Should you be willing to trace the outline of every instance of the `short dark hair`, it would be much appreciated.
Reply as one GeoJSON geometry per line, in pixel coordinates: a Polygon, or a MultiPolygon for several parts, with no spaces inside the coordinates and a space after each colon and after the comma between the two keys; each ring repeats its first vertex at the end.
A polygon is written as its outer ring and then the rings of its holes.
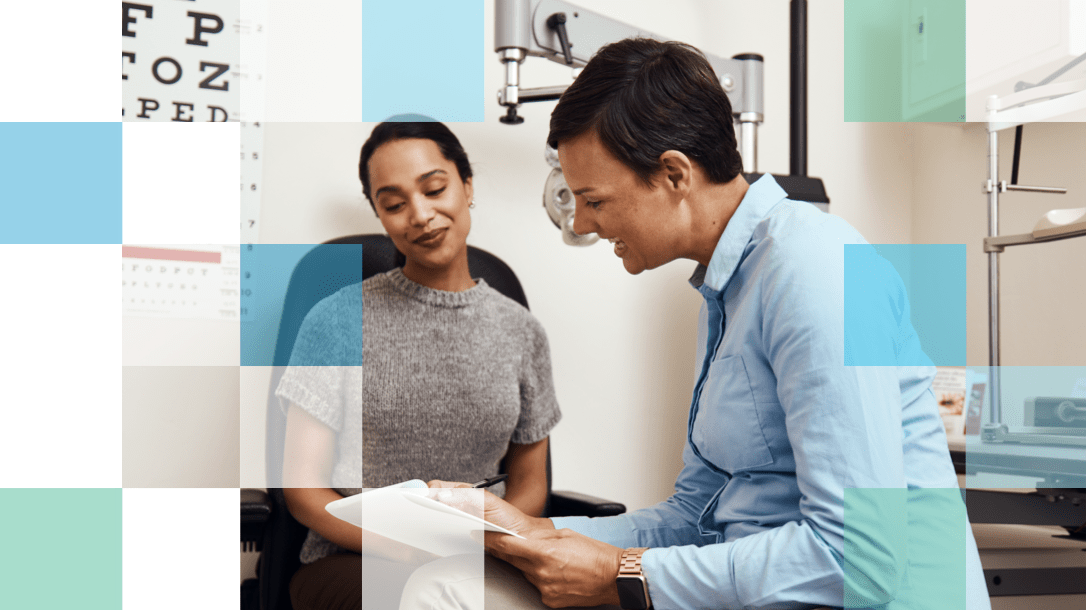
{"type": "Polygon", "coordinates": [[[447,126],[440,122],[400,122],[386,121],[376,126],[361,149],[358,170],[364,193],[376,215],[376,208],[370,192],[371,187],[368,164],[375,151],[382,145],[392,141],[410,139],[426,139],[435,142],[444,158],[453,162],[463,183],[473,175],[467,154],[458,139],[447,126]]]}
{"type": "Polygon", "coordinates": [[[660,167],[659,156],[669,150],[678,150],[697,162],[715,184],[729,182],[743,170],[734,132],[731,104],[708,61],[695,47],[679,42],[663,42],[646,38],[629,38],[604,46],[594,55],[574,82],[562,95],[551,115],[548,145],[557,149],[559,143],[594,129],[609,152],[633,171],[648,185],[660,167]]]}

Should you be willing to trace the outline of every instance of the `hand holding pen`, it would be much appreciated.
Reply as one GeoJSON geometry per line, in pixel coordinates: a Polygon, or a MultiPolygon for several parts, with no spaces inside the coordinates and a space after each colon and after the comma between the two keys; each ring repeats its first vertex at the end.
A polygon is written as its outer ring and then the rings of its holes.
{"type": "Polygon", "coordinates": [[[496,476],[487,478],[471,485],[471,488],[487,488],[504,481],[509,477],[505,474],[501,474],[496,476]]]}

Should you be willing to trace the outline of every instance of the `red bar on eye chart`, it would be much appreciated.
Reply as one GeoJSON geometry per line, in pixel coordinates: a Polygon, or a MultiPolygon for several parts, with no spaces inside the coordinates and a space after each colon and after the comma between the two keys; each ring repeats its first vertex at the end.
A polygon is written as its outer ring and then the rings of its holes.
{"type": "Polygon", "coordinates": [[[171,249],[129,246],[122,246],[122,258],[133,258],[190,262],[215,263],[221,263],[222,254],[219,252],[171,249]]]}

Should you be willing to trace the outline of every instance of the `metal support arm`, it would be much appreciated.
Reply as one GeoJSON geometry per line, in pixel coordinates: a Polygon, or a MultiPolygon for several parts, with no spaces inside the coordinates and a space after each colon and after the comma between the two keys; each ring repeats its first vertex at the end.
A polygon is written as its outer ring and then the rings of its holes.
{"type": "MultiPolygon", "coordinates": [[[[522,122],[516,110],[520,103],[558,99],[567,86],[561,86],[527,89],[520,87],[520,67],[526,57],[541,57],[560,64],[577,68],[584,67],[597,50],[612,42],[631,37],[643,37],[664,41],[668,39],[561,0],[496,0],[495,37],[495,50],[505,67],[505,82],[498,94],[498,102],[508,109],[501,121],[510,125],[522,122]]],[[[743,54],[730,59],[704,53],[731,102],[734,117],[740,124],[740,147],[744,172],[756,172],[757,128],[763,119],[763,58],[755,54],[743,54]]]]}

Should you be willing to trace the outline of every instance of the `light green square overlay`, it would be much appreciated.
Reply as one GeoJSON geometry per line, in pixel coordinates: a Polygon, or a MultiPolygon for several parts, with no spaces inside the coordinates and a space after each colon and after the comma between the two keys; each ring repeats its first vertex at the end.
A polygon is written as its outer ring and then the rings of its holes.
{"type": "Polygon", "coordinates": [[[0,515],[5,523],[0,555],[0,608],[116,610],[122,606],[122,490],[118,488],[104,489],[0,489],[0,515]]]}
{"type": "Polygon", "coordinates": [[[871,0],[844,0],[844,108],[843,121],[850,122],[958,122],[965,120],[966,83],[966,0],[901,0],[890,2],[875,2],[871,0]]]}
{"type": "Polygon", "coordinates": [[[121,601],[122,595],[121,580],[122,568],[121,552],[122,542],[121,535],[122,529],[121,525],[122,521],[121,506],[121,487],[114,489],[115,493],[114,497],[116,501],[115,506],[113,522],[113,546],[114,550],[113,557],[113,570],[114,578],[113,595],[116,602],[116,610],[121,610],[121,601]]]}
{"type": "Polygon", "coordinates": [[[844,489],[844,608],[878,608],[890,610],[963,610],[966,605],[966,510],[961,489],[844,489]]]}

